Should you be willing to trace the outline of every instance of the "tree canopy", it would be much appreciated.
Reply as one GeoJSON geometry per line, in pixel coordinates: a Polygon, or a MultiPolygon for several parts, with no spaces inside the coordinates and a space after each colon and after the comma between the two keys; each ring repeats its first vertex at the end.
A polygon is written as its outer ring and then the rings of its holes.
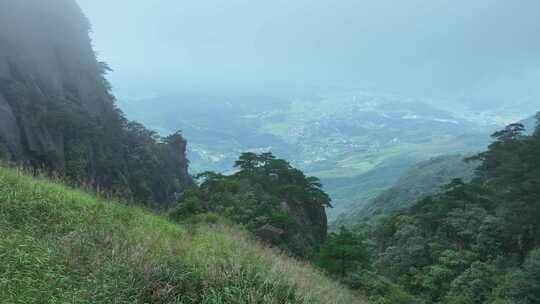
{"type": "Polygon", "coordinates": [[[304,256],[312,254],[314,247],[318,246],[326,236],[326,219],[324,208],[330,206],[330,198],[322,189],[322,185],[316,177],[308,177],[300,170],[293,167],[285,160],[276,158],[272,153],[265,153],[259,154],[248,152],[240,155],[235,164],[236,172],[231,175],[225,175],[213,172],[205,172],[198,175],[199,186],[185,193],[180,198],[172,216],[180,220],[188,218],[197,213],[204,213],[213,212],[224,216],[238,223],[245,225],[256,234],[264,235],[267,240],[295,254],[304,256]]]}
{"type": "Polygon", "coordinates": [[[493,142],[486,151],[470,159],[481,161],[476,178],[470,182],[455,180],[445,187],[443,193],[427,197],[406,210],[391,215],[379,222],[372,232],[378,248],[375,265],[380,273],[406,288],[410,292],[435,303],[493,303],[498,300],[511,301],[502,303],[540,303],[540,298],[534,295],[540,287],[540,280],[534,273],[540,242],[540,152],[540,127],[531,135],[524,134],[525,128],[520,124],[512,124],[493,134],[493,142]]]}

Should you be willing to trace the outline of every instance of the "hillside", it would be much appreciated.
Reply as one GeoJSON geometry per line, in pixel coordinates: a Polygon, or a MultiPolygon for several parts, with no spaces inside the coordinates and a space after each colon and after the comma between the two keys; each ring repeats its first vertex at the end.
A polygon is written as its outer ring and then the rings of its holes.
{"type": "Polygon", "coordinates": [[[473,178],[475,169],[479,165],[478,162],[466,162],[463,155],[448,155],[433,158],[429,160],[421,162],[415,165],[410,169],[390,188],[384,191],[371,200],[366,203],[364,207],[352,211],[339,217],[333,224],[336,227],[343,225],[350,226],[364,222],[373,220],[392,213],[409,207],[422,198],[436,193],[443,190],[445,185],[458,178],[468,182],[473,178]]]}
{"type": "MultiPolygon", "coordinates": [[[[366,290],[366,277],[375,278],[374,274],[383,277],[425,303],[458,304],[478,303],[533,304],[540,303],[540,221],[540,159],[538,153],[540,146],[540,126],[531,134],[527,133],[524,125],[516,123],[492,134],[493,142],[487,150],[469,159],[478,161],[474,179],[470,180],[453,179],[436,193],[422,197],[412,203],[406,199],[426,185],[434,185],[430,179],[437,180],[435,172],[443,172],[463,166],[456,163],[450,168],[440,171],[441,158],[424,164],[431,166],[435,170],[419,170],[430,174],[423,177],[417,173],[404,178],[396,192],[391,191],[381,197],[390,210],[402,195],[402,203],[410,207],[385,214],[379,220],[358,225],[351,230],[344,227],[331,234],[323,252],[329,251],[322,260],[332,269],[340,269],[342,274],[349,274],[345,281],[350,285],[366,290]],[[335,250],[347,253],[358,262],[340,267],[332,257],[335,250]],[[353,255],[348,248],[357,248],[353,255]]],[[[454,162],[460,159],[455,155],[454,162]]],[[[537,124],[540,118],[537,114],[537,124]]]]}
{"type": "Polygon", "coordinates": [[[243,230],[225,223],[180,225],[170,222],[164,217],[114,202],[101,199],[40,178],[31,178],[16,170],[0,168],[0,280],[0,302],[9,303],[166,303],[364,303],[362,299],[328,279],[308,265],[286,257],[254,240],[243,230]]]}
{"type": "Polygon", "coordinates": [[[303,259],[309,259],[327,238],[327,220],[325,208],[331,205],[329,196],[321,189],[322,186],[317,178],[306,176],[302,171],[295,168],[285,160],[276,158],[272,153],[243,153],[239,157],[234,166],[236,170],[235,174],[225,175],[213,172],[207,172],[197,175],[197,186],[189,189],[178,198],[177,203],[171,214],[172,218],[183,219],[199,214],[216,213],[242,225],[248,230],[267,242],[303,259]]]}
{"type": "Polygon", "coordinates": [[[533,133],[535,131],[536,125],[536,118],[534,117],[530,117],[519,122],[524,125],[525,129],[525,133],[529,134],[529,135],[533,133]]]}

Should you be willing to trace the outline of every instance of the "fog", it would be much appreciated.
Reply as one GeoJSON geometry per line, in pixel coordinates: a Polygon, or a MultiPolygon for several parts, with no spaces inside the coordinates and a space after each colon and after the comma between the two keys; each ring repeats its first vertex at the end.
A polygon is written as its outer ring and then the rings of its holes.
{"type": "Polygon", "coordinates": [[[77,0],[93,25],[92,38],[100,59],[106,61],[115,71],[109,75],[118,96],[135,96],[173,94],[183,91],[218,92],[242,91],[272,93],[307,92],[324,88],[355,88],[401,94],[414,97],[483,104],[509,103],[540,98],[540,1],[534,0],[407,0],[294,0],[255,1],[251,0],[144,0],[77,0]]]}

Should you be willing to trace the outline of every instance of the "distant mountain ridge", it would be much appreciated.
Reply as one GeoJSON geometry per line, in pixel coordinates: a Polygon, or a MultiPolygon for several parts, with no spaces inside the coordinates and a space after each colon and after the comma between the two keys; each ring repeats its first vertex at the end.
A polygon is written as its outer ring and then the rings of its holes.
{"type": "Polygon", "coordinates": [[[378,218],[409,207],[424,197],[436,194],[440,191],[445,190],[442,188],[454,179],[460,179],[466,182],[470,181],[474,176],[475,169],[479,164],[473,161],[469,162],[465,161],[465,155],[447,155],[433,158],[419,163],[415,165],[401,176],[394,185],[367,202],[364,206],[352,210],[342,215],[332,224],[336,227],[341,225],[352,226],[363,223],[376,220],[378,218]]]}

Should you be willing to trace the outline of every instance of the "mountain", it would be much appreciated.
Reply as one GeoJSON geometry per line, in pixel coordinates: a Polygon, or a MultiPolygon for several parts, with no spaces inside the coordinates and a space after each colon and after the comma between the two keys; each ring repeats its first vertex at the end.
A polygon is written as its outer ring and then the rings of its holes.
{"type": "MultiPolygon", "coordinates": [[[[473,157],[479,162],[475,177],[472,181],[453,180],[438,193],[421,198],[412,204],[405,200],[410,207],[392,213],[365,227],[376,251],[373,265],[378,273],[428,303],[536,303],[540,293],[540,223],[538,219],[540,215],[540,158],[538,152],[540,145],[540,131],[528,135],[520,125],[512,124],[493,134],[493,142],[486,151],[473,157]]],[[[385,203],[392,202],[393,193],[389,192],[385,203]]],[[[404,199],[408,196],[407,189],[401,188],[404,199]]],[[[414,184],[412,189],[422,189],[422,184],[414,184]]],[[[418,183],[429,181],[421,178],[418,183]]]]}
{"type": "Polygon", "coordinates": [[[162,216],[112,201],[106,201],[43,179],[31,178],[15,170],[0,168],[0,273],[0,303],[38,303],[50,301],[77,303],[286,303],[356,304],[366,303],[360,296],[342,287],[311,266],[288,257],[262,245],[242,229],[223,220],[210,220],[210,216],[198,223],[177,224],[162,216]]]}
{"type": "Polygon", "coordinates": [[[519,122],[520,123],[525,127],[525,132],[528,134],[532,134],[535,130],[537,123],[538,119],[537,117],[540,117],[540,116],[538,116],[536,117],[530,117],[526,119],[519,122]]]}
{"type": "Polygon", "coordinates": [[[0,1],[0,158],[63,175],[75,184],[82,184],[107,191],[128,199],[146,203],[153,208],[162,208],[175,199],[175,194],[194,184],[188,173],[188,164],[185,153],[187,143],[179,132],[166,137],[160,137],[139,124],[128,121],[117,107],[109,84],[104,76],[109,69],[106,64],[97,61],[89,37],[90,25],[74,0],[41,1],[37,0],[9,1],[0,1]]]}
{"type": "Polygon", "coordinates": [[[332,273],[340,275],[342,281],[355,290],[361,290],[373,301],[389,303],[438,303],[445,304],[468,303],[536,303],[540,292],[540,204],[540,158],[538,152],[540,145],[540,125],[533,133],[518,124],[511,124],[492,134],[493,141],[484,152],[467,157],[468,162],[463,162],[463,155],[438,157],[418,164],[400,179],[395,186],[378,196],[356,214],[341,217],[342,223],[352,227],[342,226],[331,232],[320,252],[318,264],[332,273]]]}
{"type": "MultiPolygon", "coordinates": [[[[57,177],[73,186],[81,186],[154,209],[163,210],[179,207],[178,202],[183,201],[200,188],[188,173],[187,142],[181,132],[174,131],[163,137],[139,123],[127,120],[117,107],[109,85],[104,77],[108,66],[97,61],[88,36],[89,24],[74,1],[63,0],[48,6],[36,0],[3,4],[2,14],[10,18],[1,20],[11,26],[0,29],[3,51],[1,55],[3,70],[0,80],[1,121],[0,130],[0,152],[3,159],[57,177]],[[19,17],[26,15],[31,17],[29,21],[19,17]],[[37,20],[47,22],[43,26],[37,20]]],[[[251,187],[240,195],[235,214],[230,214],[229,219],[243,213],[245,218],[240,222],[259,234],[264,232],[281,231],[280,238],[299,254],[316,247],[326,239],[327,221],[324,206],[328,205],[324,192],[311,180],[284,160],[277,160],[272,157],[269,161],[278,166],[269,168],[273,175],[263,174],[253,180],[248,178],[225,183],[222,187],[212,188],[200,198],[213,198],[204,202],[207,207],[212,200],[214,209],[205,210],[227,214],[226,209],[231,207],[227,198],[238,194],[237,188],[249,183],[251,187]],[[282,188],[298,189],[299,196],[284,197],[282,188]],[[221,196],[221,190],[234,183],[237,189],[221,196]],[[262,179],[270,187],[261,190],[262,179]],[[214,208],[219,203],[223,209],[214,208]]],[[[228,140],[220,141],[219,137],[234,136],[246,143],[250,141],[248,132],[241,133],[242,125],[220,113],[227,113],[227,103],[220,109],[201,100],[195,108],[186,107],[178,111],[190,110],[190,118],[185,120],[185,125],[207,126],[201,141],[209,145],[228,144],[228,140]],[[219,126],[226,123],[235,133],[221,132],[219,126]],[[212,109],[221,115],[205,115],[212,109]]],[[[167,114],[158,107],[154,113],[168,120],[167,114]]],[[[270,143],[271,135],[259,140],[270,143]]]]}
{"type": "Polygon", "coordinates": [[[41,4],[37,1],[2,1],[0,9],[1,28],[0,33],[0,76],[1,82],[0,101],[2,126],[0,130],[1,134],[3,150],[15,159],[22,159],[34,162],[47,159],[56,169],[61,169],[65,166],[64,147],[64,137],[61,130],[56,129],[51,123],[45,124],[52,119],[47,111],[52,111],[53,104],[58,99],[85,115],[96,117],[108,115],[112,108],[112,99],[102,78],[103,68],[96,60],[88,38],[89,25],[74,1],[55,1],[48,5],[41,4]],[[48,160],[48,153],[57,156],[48,160]]]}
{"type": "Polygon", "coordinates": [[[346,214],[341,215],[333,224],[336,228],[342,225],[349,226],[353,226],[368,221],[372,221],[381,217],[409,207],[424,197],[432,195],[444,190],[445,186],[455,179],[460,179],[467,182],[471,180],[474,176],[475,169],[479,165],[476,161],[465,162],[465,155],[448,155],[436,157],[426,161],[421,162],[415,165],[402,175],[393,186],[379,194],[365,205],[360,208],[351,210],[346,214]]]}
{"type": "Polygon", "coordinates": [[[490,133],[496,128],[493,121],[480,121],[442,109],[431,102],[392,95],[353,89],[335,89],[298,97],[280,97],[231,95],[202,97],[196,93],[174,97],[156,97],[136,100],[130,99],[121,99],[120,104],[130,118],[142,121],[153,129],[166,133],[179,128],[190,140],[189,156],[193,172],[211,170],[221,172],[230,172],[235,158],[239,153],[247,151],[260,152],[270,151],[311,175],[319,177],[333,200],[333,208],[327,210],[330,219],[334,219],[340,214],[361,206],[381,192],[392,186],[402,174],[418,162],[437,156],[452,153],[478,152],[487,146],[490,133]]]}

